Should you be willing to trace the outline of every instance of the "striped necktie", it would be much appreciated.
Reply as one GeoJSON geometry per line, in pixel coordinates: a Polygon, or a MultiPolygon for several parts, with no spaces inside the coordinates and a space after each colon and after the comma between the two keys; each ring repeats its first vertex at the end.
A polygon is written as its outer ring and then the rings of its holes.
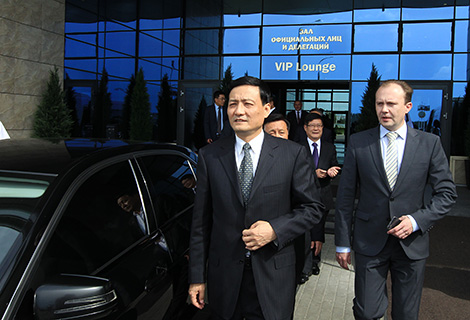
{"type": "Polygon", "coordinates": [[[398,174],[398,161],[396,141],[398,134],[395,132],[390,132],[386,134],[389,142],[386,149],[385,169],[390,188],[393,191],[397,178],[398,174]]]}

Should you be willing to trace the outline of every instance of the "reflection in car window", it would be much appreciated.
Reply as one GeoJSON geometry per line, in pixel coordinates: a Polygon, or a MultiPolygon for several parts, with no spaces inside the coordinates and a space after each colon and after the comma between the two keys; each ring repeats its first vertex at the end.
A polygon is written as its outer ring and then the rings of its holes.
{"type": "Polygon", "coordinates": [[[126,249],[147,233],[147,222],[133,173],[128,162],[123,162],[103,169],[92,176],[80,187],[70,202],[57,228],[45,255],[49,265],[46,270],[54,274],[66,272],[70,273],[91,274],[98,268],[126,249]]]}

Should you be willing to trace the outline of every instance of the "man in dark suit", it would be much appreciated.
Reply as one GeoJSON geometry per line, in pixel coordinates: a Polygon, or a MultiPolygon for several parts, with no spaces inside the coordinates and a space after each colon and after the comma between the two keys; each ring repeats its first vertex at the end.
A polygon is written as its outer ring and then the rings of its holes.
{"type": "Polygon", "coordinates": [[[208,106],[207,107],[204,114],[204,132],[207,144],[209,144],[217,140],[221,135],[224,130],[224,126],[228,125],[226,110],[224,106],[226,98],[224,93],[221,91],[215,91],[213,95],[213,104],[208,106]]]}
{"type": "Polygon", "coordinates": [[[320,187],[321,200],[325,208],[320,224],[315,225],[311,230],[310,235],[311,242],[310,247],[312,251],[307,258],[301,281],[305,282],[310,274],[318,275],[320,272],[319,264],[321,260],[321,252],[322,246],[325,241],[325,223],[329,210],[334,208],[333,196],[330,184],[331,180],[338,174],[341,169],[338,165],[335,146],[331,143],[321,140],[324,128],[323,117],[316,113],[309,113],[305,119],[304,130],[307,137],[302,143],[307,149],[312,156],[312,163],[313,169],[318,179],[320,187]]]}
{"type": "Polygon", "coordinates": [[[229,95],[228,116],[235,135],[222,138],[215,143],[201,149],[198,159],[198,179],[191,234],[189,275],[191,283],[189,293],[192,303],[199,308],[203,308],[207,281],[209,304],[214,319],[291,319],[294,307],[296,283],[295,277],[296,263],[294,240],[319,222],[323,208],[314,181],[314,177],[305,148],[290,141],[273,137],[263,132],[263,122],[269,113],[269,88],[259,79],[247,76],[234,81],[229,95]]]}
{"type": "Polygon", "coordinates": [[[335,242],[337,247],[336,260],[346,270],[351,262],[350,247],[355,251],[355,295],[353,311],[356,319],[380,319],[386,312],[388,303],[386,284],[387,274],[390,270],[392,285],[392,316],[394,320],[407,319],[418,319],[419,307],[424,277],[425,261],[429,253],[429,232],[436,221],[444,217],[448,213],[456,198],[456,190],[439,137],[434,135],[413,129],[406,125],[405,116],[412,107],[411,98],[413,89],[403,81],[390,80],[383,83],[376,93],[376,112],[381,126],[352,135],[349,143],[343,168],[336,203],[335,242]],[[432,190],[431,201],[425,201],[425,190],[428,184],[432,190]],[[357,207],[354,214],[354,204],[357,191],[359,196],[357,207]]]}
{"type": "Polygon", "coordinates": [[[289,137],[289,139],[298,142],[302,141],[300,139],[301,131],[303,131],[303,127],[306,115],[309,114],[304,110],[302,110],[302,102],[298,100],[297,99],[294,103],[294,108],[295,110],[289,112],[286,116],[286,117],[289,122],[291,126],[289,137]]]}

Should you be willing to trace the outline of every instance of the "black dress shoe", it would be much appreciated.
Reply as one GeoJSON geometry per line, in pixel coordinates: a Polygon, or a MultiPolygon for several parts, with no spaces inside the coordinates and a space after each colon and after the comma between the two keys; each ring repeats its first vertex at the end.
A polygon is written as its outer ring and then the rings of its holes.
{"type": "Polygon", "coordinates": [[[303,272],[299,281],[299,284],[303,284],[309,280],[309,276],[306,274],[304,273],[303,272]]]}
{"type": "Polygon", "coordinates": [[[317,263],[314,263],[312,269],[312,274],[314,275],[318,275],[320,273],[320,269],[317,263]]]}

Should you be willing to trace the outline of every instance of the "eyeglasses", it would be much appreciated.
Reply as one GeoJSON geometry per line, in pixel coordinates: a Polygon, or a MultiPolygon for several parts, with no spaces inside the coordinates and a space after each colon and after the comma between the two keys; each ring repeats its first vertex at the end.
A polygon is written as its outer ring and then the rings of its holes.
{"type": "Polygon", "coordinates": [[[311,128],[318,129],[323,127],[323,125],[317,124],[311,124],[307,125],[307,127],[311,128]]]}

